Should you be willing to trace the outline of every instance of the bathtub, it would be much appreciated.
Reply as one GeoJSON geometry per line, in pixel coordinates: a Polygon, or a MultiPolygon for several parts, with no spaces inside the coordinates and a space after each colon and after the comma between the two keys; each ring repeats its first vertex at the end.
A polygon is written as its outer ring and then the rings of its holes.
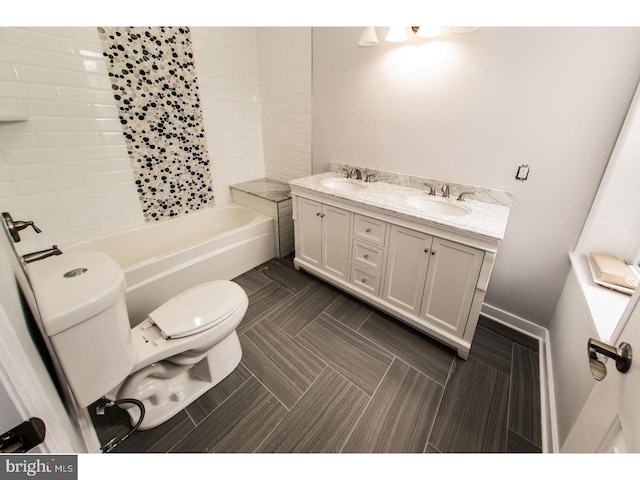
{"type": "Polygon", "coordinates": [[[160,222],[141,226],[61,247],[63,252],[82,251],[100,251],[109,255],[123,268],[127,284],[126,301],[132,327],[143,321],[150,312],[172,297],[192,286],[211,280],[231,279],[259,265],[275,256],[274,219],[240,205],[229,203],[160,222]]]}

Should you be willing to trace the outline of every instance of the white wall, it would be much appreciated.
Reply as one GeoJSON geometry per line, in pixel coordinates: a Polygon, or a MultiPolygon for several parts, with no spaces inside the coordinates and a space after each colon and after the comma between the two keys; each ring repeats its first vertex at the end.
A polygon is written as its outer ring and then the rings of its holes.
{"type": "MultiPolygon", "coordinates": [[[[544,326],[548,325],[569,269],[567,251],[573,250],[640,76],[640,29],[560,28],[483,28],[475,34],[451,35],[437,41],[411,42],[403,46],[357,47],[360,28],[314,28],[313,75],[313,151],[314,173],[326,170],[329,162],[349,163],[513,191],[515,198],[505,238],[502,242],[485,301],[489,304],[544,326]],[[532,170],[526,183],[513,180],[518,164],[529,164],[532,170]]],[[[378,36],[383,39],[387,29],[378,28],[378,36]]]]}
{"type": "Polygon", "coordinates": [[[587,357],[587,339],[599,337],[592,322],[575,275],[570,272],[550,324],[550,345],[553,362],[553,371],[559,447],[563,444],[595,383],[595,381],[590,373],[587,357]]]}
{"type": "Polygon", "coordinates": [[[576,252],[581,254],[589,252],[602,252],[617,256],[630,263],[640,244],[640,217],[637,210],[640,203],[640,133],[640,93],[636,90],[636,95],[627,115],[627,118],[598,191],[594,204],[576,247],[576,252]]]}
{"type": "Polygon", "coordinates": [[[265,167],[267,177],[274,180],[287,181],[311,174],[311,75],[312,29],[308,27],[299,28],[257,28],[260,81],[262,104],[262,120],[265,167]]]}

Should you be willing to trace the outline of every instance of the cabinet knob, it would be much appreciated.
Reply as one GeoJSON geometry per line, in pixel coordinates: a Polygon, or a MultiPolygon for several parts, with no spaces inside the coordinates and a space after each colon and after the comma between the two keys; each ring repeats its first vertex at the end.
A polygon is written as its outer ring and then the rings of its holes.
{"type": "Polygon", "coordinates": [[[362,281],[362,283],[366,283],[366,278],[364,278],[360,281],[362,281]]]}
{"type": "Polygon", "coordinates": [[[436,250],[431,250],[431,255],[435,255],[436,254],[436,250]]]}
{"type": "Polygon", "coordinates": [[[317,211],[316,216],[320,216],[321,214],[322,213],[318,212],[317,211]]]}
{"type": "Polygon", "coordinates": [[[367,232],[365,233],[370,233],[371,232],[371,228],[367,228],[365,231],[367,232]]]}
{"type": "Polygon", "coordinates": [[[370,256],[368,254],[364,254],[363,257],[364,258],[366,259],[370,256]]]}
{"type": "Polygon", "coordinates": [[[429,248],[425,248],[424,251],[425,253],[429,253],[429,248]]]}

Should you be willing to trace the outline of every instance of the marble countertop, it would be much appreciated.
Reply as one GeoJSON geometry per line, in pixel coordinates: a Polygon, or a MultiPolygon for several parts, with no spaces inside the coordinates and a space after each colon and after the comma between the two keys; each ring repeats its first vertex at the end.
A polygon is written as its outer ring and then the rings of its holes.
{"type": "Polygon", "coordinates": [[[510,208],[506,206],[485,202],[481,202],[467,198],[462,202],[457,201],[454,195],[448,199],[437,196],[430,196],[423,190],[382,182],[376,182],[366,183],[360,180],[348,180],[352,182],[362,184],[363,188],[350,192],[343,192],[326,186],[322,183],[332,179],[340,179],[346,181],[345,176],[332,172],[327,172],[290,181],[291,186],[298,187],[342,199],[354,201],[369,206],[404,215],[413,218],[491,238],[501,240],[504,236],[510,208]],[[407,203],[407,198],[423,196],[427,199],[468,208],[470,213],[463,215],[446,215],[426,212],[407,203]]]}
{"type": "Polygon", "coordinates": [[[280,181],[263,178],[263,179],[254,180],[232,185],[230,187],[241,191],[261,197],[274,202],[280,202],[291,198],[290,188],[289,184],[280,181]]]}

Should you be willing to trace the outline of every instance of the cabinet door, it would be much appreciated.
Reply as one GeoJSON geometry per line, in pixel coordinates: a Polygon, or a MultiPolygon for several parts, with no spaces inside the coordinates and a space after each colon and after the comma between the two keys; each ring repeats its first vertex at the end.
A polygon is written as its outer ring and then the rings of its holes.
{"type": "Polygon", "coordinates": [[[434,324],[446,329],[459,336],[463,335],[474,294],[484,254],[482,251],[447,240],[434,238],[431,249],[429,266],[420,315],[423,318],[434,324]]]}
{"type": "Polygon", "coordinates": [[[422,297],[429,260],[429,253],[433,237],[429,235],[398,226],[392,225],[390,235],[388,257],[383,289],[383,299],[403,310],[418,315],[422,297]]]}
{"type": "Polygon", "coordinates": [[[297,198],[297,221],[296,256],[305,261],[317,267],[321,267],[321,256],[322,252],[321,247],[322,215],[322,205],[318,202],[301,197],[297,198]]]}
{"type": "Polygon", "coordinates": [[[322,221],[322,268],[329,273],[348,282],[349,274],[349,253],[351,213],[345,210],[327,205],[322,205],[322,213],[320,217],[322,221]]]}

